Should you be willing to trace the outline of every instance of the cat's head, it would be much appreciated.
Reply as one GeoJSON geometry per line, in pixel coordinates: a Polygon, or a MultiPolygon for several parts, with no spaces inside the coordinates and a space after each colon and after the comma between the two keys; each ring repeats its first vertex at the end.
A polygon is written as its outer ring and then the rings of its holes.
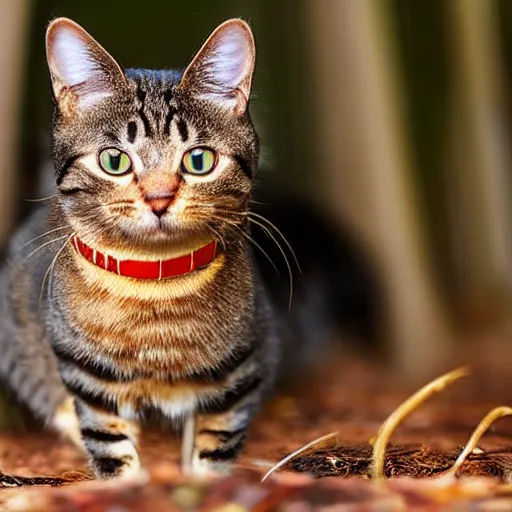
{"type": "Polygon", "coordinates": [[[87,244],[116,253],[162,252],[174,246],[196,245],[207,240],[239,236],[237,224],[243,223],[257,166],[258,139],[248,113],[248,106],[255,55],[252,33],[246,23],[238,19],[226,21],[214,31],[184,71],[125,70],[83,29],[71,20],[60,18],[51,23],[47,32],[47,56],[56,108],[53,129],[53,155],[58,188],[56,200],[63,221],[87,244]]]}

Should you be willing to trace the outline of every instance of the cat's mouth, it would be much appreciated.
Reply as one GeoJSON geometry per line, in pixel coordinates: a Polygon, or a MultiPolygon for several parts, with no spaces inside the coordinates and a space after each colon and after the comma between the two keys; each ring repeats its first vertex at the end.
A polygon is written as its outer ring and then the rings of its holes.
{"type": "Polygon", "coordinates": [[[134,260],[130,259],[122,260],[109,255],[104,254],[90,247],[80,240],[79,236],[74,236],[71,243],[75,250],[89,262],[106,271],[112,272],[124,277],[149,280],[162,280],[187,274],[193,271],[207,266],[213,261],[218,253],[217,241],[212,241],[200,248],[190,253],[174,258],[163,260],[161,259],[152,261],[134,260]]]}

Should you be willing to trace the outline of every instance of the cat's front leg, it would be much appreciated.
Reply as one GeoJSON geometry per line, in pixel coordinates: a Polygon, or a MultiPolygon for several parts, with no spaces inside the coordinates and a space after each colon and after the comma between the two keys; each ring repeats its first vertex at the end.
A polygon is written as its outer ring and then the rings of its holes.
{"type": "Polygon", "coordinates": [[[97,478],[105,479],[118,478],[127,478],[137,475],[140,470],[140,462],[136,447],[138,439],[139,430],[136,423],[120,418],[114,414],[91,407],[79,399],[75,398],[76,407],[83,444],[89,457],[90,464],[97,478]]]}
{"type": "Polygon", "coordinates": [[[217,397],[198,414],[195,423],[195,438],[190,470],[194,475],[221,474],[229,473],[232,465],[244,446],[247,428],[259,408],[262,401],[263,380],[259,369],[254,366],[231,379],[221,395],[217,397]]]}

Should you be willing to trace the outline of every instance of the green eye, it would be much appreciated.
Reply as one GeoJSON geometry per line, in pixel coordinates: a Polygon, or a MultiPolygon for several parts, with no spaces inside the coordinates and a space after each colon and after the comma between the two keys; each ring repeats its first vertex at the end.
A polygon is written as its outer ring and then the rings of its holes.
{"type": "Polygon", "coordinates": [[[182,162],[184,171],[196,175],[204,175],[212,171],[216,163],[216,155],[212,150],[205,148],[195,148],[185,153],[182,162]]]}
{"type": "Polygon", "coordinates": [[[132,163],[130,157],[126,153],[114,148],[109,148],[100,152],[99,157],[99,162],[102,169],[106,172],[113,175],[121,175],[127,173],[131,169],[132,163]]]}

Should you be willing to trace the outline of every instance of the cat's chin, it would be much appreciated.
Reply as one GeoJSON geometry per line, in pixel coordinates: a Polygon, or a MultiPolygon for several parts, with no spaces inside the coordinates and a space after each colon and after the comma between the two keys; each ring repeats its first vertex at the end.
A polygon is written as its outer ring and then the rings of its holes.
{"type": "Polygon", "coordinates": [[[173,237],[175,238],[167,237],[160,239],[153,239],[141,241],[133,241],[127,240],[117,244],[99,244],[98,246],[90,245],[95,249],[120,260],[129,260],[150,261],[165,260],[173,258],[177,258],[191,253],[203,247],[213,241],[212,237],[197,237],[173,237]]]}
{"type": "Polygon", "coordinates": [[[99,237],[90,236],[87,229],[81,229],[81,226],[73,227],[76,235],[87,245],[92,249],[121,260],[129,260],[152,261],[176,258],[191,253],[213,241],[214,237],[209,233],[203,231],[182,229],[168,230],[160,229],[150,230],[138,228],[128,229],[124,226],[113,233],[107,230],[103,231],[99,237]]]}

